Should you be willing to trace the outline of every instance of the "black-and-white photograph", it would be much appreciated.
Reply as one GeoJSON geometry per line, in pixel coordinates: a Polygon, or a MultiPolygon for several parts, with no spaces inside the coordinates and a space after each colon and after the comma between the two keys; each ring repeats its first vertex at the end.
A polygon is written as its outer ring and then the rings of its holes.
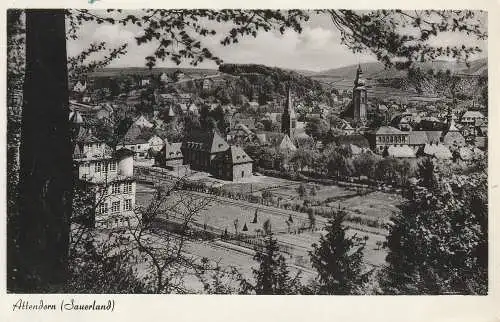
{"type": "Polygon", "coordinates": [[[318,295],[488,295],[488,13],[482,10],[353,10],[331,9],[304,10],[208,9],[8,9],[7,14],[7,293],[318,295]]]}

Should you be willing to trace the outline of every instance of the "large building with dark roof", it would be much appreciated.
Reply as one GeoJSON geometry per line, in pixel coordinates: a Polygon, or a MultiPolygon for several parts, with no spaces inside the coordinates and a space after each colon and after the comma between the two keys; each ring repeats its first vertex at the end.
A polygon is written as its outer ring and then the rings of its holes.
{"type": "Polygon", "coordinates": [[[224,152],[217,155],[214,161],[215,171],[218,177],[227,180],[236,181],[240,181],[244,179],[252,178],[252,165],[253,161],[241,147],[237,146],[230,146],[229,149],[224,152]]]}
{"type": "MultiPolygon", "coordinates": [[[[193,169],[208,172],[219,178],[234,181],[238,181],[252,176],[252,169],[253,161],[240,146],[230,146],[218,132],[214,129],[208,133],[200,130],[193,131],[185,138],[180,147],[183,158],[183,164],[188,165],[193,169]]],[[[177,146],[172,146],[177,143],[172,143],[169,151],[165,150],[165,153],[173,152],[177,154],[177,146]]],[[[171,160],[169,161],[178,163],[178,161],[171,160]]]]}

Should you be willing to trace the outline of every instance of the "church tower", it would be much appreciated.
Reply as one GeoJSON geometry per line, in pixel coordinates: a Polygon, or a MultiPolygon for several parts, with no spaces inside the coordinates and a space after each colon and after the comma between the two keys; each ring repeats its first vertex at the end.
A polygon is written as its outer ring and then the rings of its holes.
{"type": "Polygon", "coordinates": [[[281,123],[281,132],[287,135],[291,138],[296,127],[296,125],[297,121],[295,112],[293,107],[290,87],[288,84],[287,93],[287,98],[286,102],[282,116],[281,123]]]}
{"type": "Polygon", "coordinates": [[[356,77],[354,83],[352,103],[353,103],[353,109],[354,113],[353,118],[355,121],[364,123],[367,119],[366,113],[367,109],[367,93],[365,85],[365,80],[361,78],[362,73],[361,66],[359,65],[356,73],[356,77]]]}

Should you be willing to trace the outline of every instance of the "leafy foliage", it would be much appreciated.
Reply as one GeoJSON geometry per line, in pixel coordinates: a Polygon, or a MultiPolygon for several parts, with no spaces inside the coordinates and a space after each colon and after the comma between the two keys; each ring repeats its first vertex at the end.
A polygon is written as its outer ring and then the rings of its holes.
{"type": "Polygon", "coordinates": [[[485,12],[464,10],[427,10],[419,11],[385,10],[365,11],[361,12],[350,10],[325,10],[330,14],[333,24],[341,31],[341,41],[354,52],[360,52],[367,49],[373,52],[379,61],[388,66],[394,65],[400,68],[409,68],[416,62],[434,60],[439,57],[446,56],[458,59],[467,60],[471,54],[481,51],[478,47],[461,45],[451,46],[436,46],[430,41],[440,33],[449,32],[460,32],[477,39],[487,39],[484,22],[480,21],[485,12]]]}
{"type": "Polygon", "coordinates": [[[401,68],[408,68],[415,62],[435,59],[444,56],[467,60],[471,54],[481,51],[477,46],[436,46],[430,41],[440,33],[447,32],[457,32],[479,39],[487,39],[484,23],[480,19],[485,15],[482,11],[459,10],[427,10],[419,11],[385,10],[364,11],[346,10],[216,10],[146,9],[141,12],[129,12],[125,13],[120,10],[109,9],[105,15],[101,12],[82,9],[68,10],[69,38],[76,38],[78,30],[83,22],[88,22],[133,25],[142,28],[143,34],[135,38],[138,44],[154,43],[158,45],[151,55],[146,57],[146,66],[153,67],[158,61],[169,59],[177,64],[186,59],[195,66],[206,59],[219,64],[223,62],[221,58],[215,55],[203,44],[203,39],[217,35],[217,31],[210,27],[211,23],[229,23],[228,32],[222,36],[219,43],[225,46],[238,42],[242,37],[256,37],[260,31],[266,32],[274,30],[283,34],[287,29],[301,33],[303,23],[309,20],[312,15],[325,14],[330,17],[334,27],[341,32],[341,42],[354,52],[369,51],[373,52],[378,60],[389,66],[395,65],[401,68]]]}
{"type": "Polygon", "coordinates": [[[420,171],[425,177],[420,181],[422,185],[413,187],[407,194],[408,201],[403,205],[401,213],[393,217],[387,244],[389,251],[387,258],[388,266],[381,284],[385,293],[396,294],[487,294],[488,235],[487,176],[485,170],[466,175],[453,174],[441,177],[438,172],[433,179],[423,179],[430,176],[427,170],[431,167],[426,162],[425,167],[426,171],[420,171]]]}

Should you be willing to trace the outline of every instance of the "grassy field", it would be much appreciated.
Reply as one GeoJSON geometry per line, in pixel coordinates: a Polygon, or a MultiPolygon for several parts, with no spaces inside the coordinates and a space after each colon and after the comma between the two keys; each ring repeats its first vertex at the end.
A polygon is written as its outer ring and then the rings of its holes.
{"type": "MultiPolygon", "coordinates": [[[[393,194],[376,191],[362,196],[355,196],[351,198],[345,199],[340,202],[341,206],[347,208],[345,209],[365,216],[384,219],[388,219],[398,211],[398,205],[400,205],[403,200],[401,196],[393,194]]],[[[338,206],[338,202],[333,202],[328,204],[329,206],[336,207],[338,206]]]]}
{"type": "Polygon", "coordinates": [[[260,196],[264,190],[268,190],[276,198],[280,198],[284,201],[301,201],[297,189],[303,183],[307,192],[307,198],[313,201],[322,202],[331,197],[339,197],[343,198],[350,195],[355,196],[357,192],[338,186],[328,186],[312,183],[305,183],[279,178],[263,176],[255,176],[252,182],[240,183],[231,183],[225,184],[222,188],[227,191],[246,194],[250,193],[260,196]],[[311,191],[314,187],[315,195],[311,195],[311,191]]]}
{"type": "MultiPolygon", "coordinates": [[[[312,248],[312,244],[318,242],[323,231],[304,231],[299,234],[297,228],[309,226],[307,214],[303,213],[263,206],[219,197],[197,215],[195,221],[200,225],[204,224],[219,231],[227,229],[230,234],[235,234],[234,220],[238,219],[238,234],[256,235],[256,229],[262,229],[263,222],[269,219],[275,237],[283,245],[290,247],[291,253],[286,256],[287,262],[297,269],[302,268],[310,272],[312,268],[309,261],[309,252],[312,248]],[[255,225],[250,222],[254,219],[255,209],[258,209],[258,221],[255,225]],[[292,214],[293,224],[289,227],[285,222],[292,214]],[[247,224],[248,232],[242,232],[243,224],[247,224]]],[[[250,255],[227,250],[220,246],[209,242],[202,243],[190,243],[186,251],[194,255],[209,258],[216,261],[220,261],[223,266],[234,266],[239,268],[246,277],[251,276],[251,267],[255,264],[250,255]]],[[[383,217],[385,213],[394,211],[393,205],[398,202],[398,198],[390,194],[375,192],[363,197],[352,197],[342,202],[344,206],[354,210],[366,208],[370,216],[383,217]]],[[[362,231],[349,229],[347,234],[351,235],[356,234],[369,237],[364,251],[365,257],[365,263],[371,266],[380,266],[385,262],[386,251],[376,244],[385,241],[385,236],[362,231]]],[[[138,205],[146,205],[152,196],[152,191],[150,187],[138,185],[136,197],[138,205]]],[[[341,187],[324,187],[319,190],[324,192],[321,198],[330,197],[336,193],[346,193],[341,187]]],[[[317,226],[320,230],[326,220],[317,216],[317,226]]],[[[177,202],[180,195],[174,193],[170,197],[169,203],[177,202]]],[[[309,279],[311,277],[311,273],[307,273],[309,279]]]]}

